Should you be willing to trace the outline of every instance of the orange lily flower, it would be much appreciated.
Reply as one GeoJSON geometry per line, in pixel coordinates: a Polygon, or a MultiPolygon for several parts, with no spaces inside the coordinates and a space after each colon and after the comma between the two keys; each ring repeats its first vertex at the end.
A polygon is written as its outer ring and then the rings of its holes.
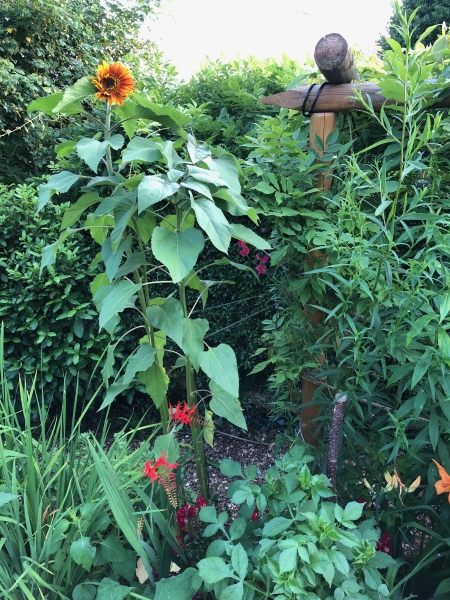
{"type": "Polygon", "coordinates": [[[436,493],[439,495],[443,493],[449,493],[448,500],[450,504],[450,476],[445,470],[442,466],[433,459],[432,459],[438,469],[441,480],[434,483],[434,487],[435,485],[436,493]]]}

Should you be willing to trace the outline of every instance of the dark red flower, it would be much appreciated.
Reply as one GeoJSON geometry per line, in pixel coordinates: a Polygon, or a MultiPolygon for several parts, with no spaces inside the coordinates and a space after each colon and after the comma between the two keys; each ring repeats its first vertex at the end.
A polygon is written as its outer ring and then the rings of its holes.
{"type": "Polygon", "coordinates": [[[262,264],[258,264],[256,267],[256,270],[259,275],[265,274],[267,268],[266,266],[262,264]]]}
{"type": "Polygon", "coordinates": [[[262,257],[257,254],[256,256],[257,260],[261,262],[262,263],[266,263],[269,259],[269,255],[266,254],[262,257]]]}
{"type": "Polygon", "coordinates": [[[255,510],[252,514],[250,518],[251,522],[252,521],[256,520],[260,518],[260,514],[259,512],[255,510]]]}
{"type": "Polygon", "coordinates": [[[197,508],[194,506],[189,506],[186,514],[189,519],[194,519],[197,514],[197,508]]]}
{"type": "Polygon", "coordinates": [[[363,509],[365,509],[368,505],[365,498],[364,497],[360,497],[356,499],[356,503],[357,502],[361,504],[364,504],[363,509]]]}
{"type": "Polygon", "coordinates": [[[380,537],[378,542],[376,546],[376,550],[379,551],[392,555],[392,543],[391,536],[387,533],[383,533],[380,537]]]}
{"type": "Polygon", "coordinates": [[[200,509],[203,507],[208,505],[208,502],[200,495],[198,495],[196,502],[197,508],[200,509]]]}

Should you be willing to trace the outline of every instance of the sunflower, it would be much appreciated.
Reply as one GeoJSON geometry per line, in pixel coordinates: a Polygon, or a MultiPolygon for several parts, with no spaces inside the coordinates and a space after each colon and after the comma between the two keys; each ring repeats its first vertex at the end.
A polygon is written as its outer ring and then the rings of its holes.
{"type": "Polygon", "coordinates": [[[118,62],[109,65],[106,61],[98,67],[96,76],[91,79],[93,83],[99,91],[95,95],[101,100],[106,99],[109,104],[116,103],[123,107],[123,100],[133,92],[135,87],[135,82],[129,70],[118,62]]]}

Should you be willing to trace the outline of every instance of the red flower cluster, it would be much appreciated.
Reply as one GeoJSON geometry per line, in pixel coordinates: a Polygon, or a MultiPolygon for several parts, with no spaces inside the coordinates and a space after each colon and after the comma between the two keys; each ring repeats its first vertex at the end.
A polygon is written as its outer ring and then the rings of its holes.
{"type": "Polygon", "coordinates": [[[392,555],[393,550],[392,547],[392,543],[391,536],[387,533],[383,533],[380,537],[380,538],[376,546],[376,551],[379,551],[392,555]]]}
{"type": "Polygon", "coordinates": [[[247,256],[250,252],[250,250],[247,245],[246,242],[239,240],[238,243],[238,245],[241,249],[239,253],[239,254],[243,256],[247,256]]]}
{"type": "Polygon", "coordinates": [[[185,401],[182,406],[179,402],[174,408],[170,403],[169,406],[169,412],[171,417],[173,421],[177,421],[184,425],[192,425],[192,421],[196,414],[196,406],[189,408],[188,404],[185,401]]]}
{"type": "Polygon", "coordinates": [[[176,490],[174,469],[178,468],[178,463],[169,464],[163,451],[160,456],[156,461],[147,461],[143,470],[143,474],[148,476],[152,483],[159,482],[164,488],[171,504],[176,508],[177,506],[176,490]]]}
{"type": "Polygon", "coordinates": [[[266,254],[262,256],[262,257],[257,254],[256,256],[257,260],[261,263],[256,266],[256,270],[259,275],[265,274],[267,268],[265,264],[268,260],[270,256],[266,254]]]}
{"type": "Polygon", "coordinates": [[[356,501],[357,503],[364,504],[363,509],[367,508],[368,505],[365,498],[364,497],[360,497],[356,499],[356,501]]]}
{"type": "Polygon", "coordinates": [[[176,518],[177,524],[181,532],[186,532],[188,521],[194,519],[198,513],[201,507],[209,505],[207,502],[200,494],[197,498],[195,505],[184,504],[180,509],[176,511],[176,518]]]}
{"type": "Polygon", "coordinates": [[[250,521],[258,520],[260,517],[261,516],[259,512],[255,510],[252,514],[250,518],[250,521]]]}

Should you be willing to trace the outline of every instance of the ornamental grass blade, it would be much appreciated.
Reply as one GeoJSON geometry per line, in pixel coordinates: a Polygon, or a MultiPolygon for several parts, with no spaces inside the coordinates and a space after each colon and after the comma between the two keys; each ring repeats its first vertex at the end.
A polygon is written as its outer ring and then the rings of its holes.
{"type": "Polygon", "coordinates": [[[91,442],[88,442],[91,455],[104,491],[107,500],[119,528],[135,551],[140,555],[140,549],[139,540],[136,529],[137,525],[137,519],[134,513],[133,507],[120,479],[100,445],[96,441],[97,451],[94,447],[91,442]]]}

